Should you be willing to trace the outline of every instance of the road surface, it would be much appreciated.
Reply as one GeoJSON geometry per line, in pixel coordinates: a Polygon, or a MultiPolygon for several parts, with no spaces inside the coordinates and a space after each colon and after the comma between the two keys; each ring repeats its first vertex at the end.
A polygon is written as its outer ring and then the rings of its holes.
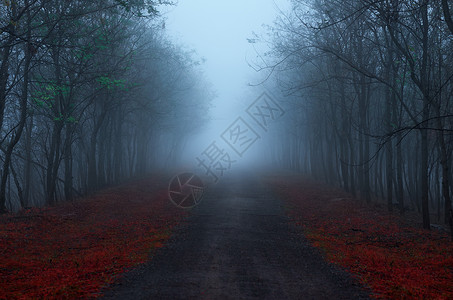
{"type": "Polygon", "coordinates": [[[201,204],[192,210],[192,214],[184,224],[178,227],[175,233],[165,246],[157,251],[150,262],[128,273],[105,292],[105,299],[368,299],[368,293],[347,273],[324,261],[318,251],[309,245],[299,229],[295,228],[285,215],[282,202],[261,182],[256,178],[239,177],[235,180],[226,180],[208,189],[201,204]]]}

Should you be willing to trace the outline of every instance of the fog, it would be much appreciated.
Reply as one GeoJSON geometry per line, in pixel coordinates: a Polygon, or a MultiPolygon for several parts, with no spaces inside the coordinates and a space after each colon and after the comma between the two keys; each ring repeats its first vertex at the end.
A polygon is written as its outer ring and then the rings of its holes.
{"type": "Polygon", "coordinates": [[[413,299],[453,299],[453,204],[453,1],[405,0],[46,0],[0,0],[0,288],[0,299],[94,299],[273,299],[413,299]]]}
{"type": "MultiPolygon", "coordinates": [[[[209,81],[216,96],[211,103],[211,107],[208,113],[210,121],[198,132],[190,137],[190,141],[182,154],[184,166],[188,167],[191,163],[196,164],[195,157],[199,154],[223,133],[233,121],[241,115],[266,88],[262,85],[254,86],[262,82],[265,75],[258,72],[253,68],[261,55],[270,50],[268,44],[263,40],[258,42],[257,38],[265,35],[268,27],[277,17],[278,13],[289,7],[289,3],[284,0],[276,1],[272,0],[264,1],[255,0],[247,1],[217,1],[197,0],[188,2],[181,2],[178,6],[171,8],[164,14],[166,27],[166,31],[173,41],[195,51],[196,55],[202,58],[204,62],[201,67],[205,77],[209,81]]],[[[238,165],[263,163],[263,149],[266,139],[254,145],[247,154],[238,161],[238,165]]]]}
{"type": "Polygon", "coordinates": [[[312,0],[184,1],[79,1],[30,0],[0,2],[0,59],[0,212],[17,211],[27,207],[52,205],[90,195],[107,187],[159,172],[167,174],[190,172],[204,175],[218,183],[227,173],[266,169],[295,172],[340,188],[369,203],[382,203],[390,210],[421,212],[424,227],[429,228],[432,218],[447,224],[451,210],[452,175],[453,25],[449,1],[316,1],[312,0]]]}

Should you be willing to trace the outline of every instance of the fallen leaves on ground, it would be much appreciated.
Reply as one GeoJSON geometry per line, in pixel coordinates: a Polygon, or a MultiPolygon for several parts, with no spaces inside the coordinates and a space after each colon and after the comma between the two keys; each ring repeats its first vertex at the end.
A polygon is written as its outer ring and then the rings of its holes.
{"type": "Polygon", "coordinates": [[[306,236],[314,246],[320,248],[330,262],[340,265],[357,277],[365,285],[372,288],[374,298],[408,299],[453,299],[453,244],[446,233],[424,230],[407,222],[401,217],[363,204],[343,191],[325,186],[307,179],[294,180],[274,177],[269,179],[276,192],[285,199],[288,214],[296,224],[302,227],[306,236]]]}
{"type": "Polygon", "coordinates": [[[105,190],[89,198],[51,208],[28,210],[22,213],[0,216],[0,299],[40,299],[83,298],[100,296],[101,288],[115,281],[121,273],[148,260],[154,250],[161,247],[170,236],[172,229],[186,214],[172,205],[167,199],[166,191],[157,189],[155,179],[148,179],[105,190]]]}

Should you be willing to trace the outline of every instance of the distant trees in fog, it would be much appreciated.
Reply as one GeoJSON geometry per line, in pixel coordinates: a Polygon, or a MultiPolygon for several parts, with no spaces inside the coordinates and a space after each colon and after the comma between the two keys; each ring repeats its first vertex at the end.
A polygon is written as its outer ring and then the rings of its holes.
{"type": "Polygon", "coordinates": [[[395,203],[402,214],[407,207],[422,212],[424,228],[429,228],[432,216],[448,224],[451,212],[453,129],[453,23],[451,18],[452,4],[447,1],[427,1],[384,0],[378,1],[292,0],[292,11],[281,16],[271,31],[275,62],[263,67],[275,69],[274,75],[286,92],[294,96],[288,105],[291,109],[288,119],[293,129],[275,154],[275,159],[291,168],[305,171],[332,184],[340,184],[347,190],[369,201],[376,197],[386,199],[391,212],[395,203]]]}
{"type": "Polygon", "coordinates": [[[34,205],[53,204],[64,199],[68,200],[112,183],[149,172],[160,149],[157,143],[163,134],[181,137],[181,127],[188,134],[204,121],[195,117],[204,113],[210,96],[203,85],[193,54],[174,45],[166,39],[161,21],[158,17],[157,6],[170,2],[142,0],[121,1],[115,0],[103,1],[20,0],[0,2],[0,194],[0,213],[34,205]],[[181,120],[179,128],[168,126],[168,119],[181,120]],[[189,111],[194,122],[185,122],[189,111]]]}

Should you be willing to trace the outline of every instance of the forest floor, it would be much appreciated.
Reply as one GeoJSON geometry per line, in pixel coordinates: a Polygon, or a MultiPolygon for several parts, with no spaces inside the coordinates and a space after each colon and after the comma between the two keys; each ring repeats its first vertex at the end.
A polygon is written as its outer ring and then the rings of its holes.
{"type": "Polygon", "coordinates": [[[304,234],[311,244],[321,250],[327,260],[344,268],[363,284],[368,286],[373,290],[373,297],[391,299],[453,299],[453,245],[447,232],[422,230],[420,220],[416,221],[411,217],[402,216],[397,213],[389,213],[382,207],[361,202],[342,190],[329,187],[299,176],[290,175],[267,177],[267,182],[272,186],[275,193],[279,195],[285,203],[287,213],[304,234]]]}
{"type": "Polygon", "coordinates": [[[96,298],[100,296],[116,299],[301,299],[344,299],[393,298],[453,299],[453,244],[445,233],[424,230],[395,214],[388,214],[385,210],[363,204],[341,190],[328,187],[299,176],[279,174],[258,180],[255,176],[233,176],[208,189],[200,205],[189,212],[174,207],[167,198],[165,176],[151,178],[108,189],[88,198],[50,208],[29,210],[16,214],[0,216],[0,299],[51,299],[96,298]]]}
{"type": "Polygon", "coordinates": [[[158,176],[108,189],[87,198],[49,208],[33,209],[14,214],[0,216],[0,299],[68,299],[91,298],[99,296],[101,288],[113,282],[123,273],[149,260],[150,256],[167,241],[171,234],[171,229],[183,219],[186,213],[178,209],[167,200],[166,183],[158,176]]]}

